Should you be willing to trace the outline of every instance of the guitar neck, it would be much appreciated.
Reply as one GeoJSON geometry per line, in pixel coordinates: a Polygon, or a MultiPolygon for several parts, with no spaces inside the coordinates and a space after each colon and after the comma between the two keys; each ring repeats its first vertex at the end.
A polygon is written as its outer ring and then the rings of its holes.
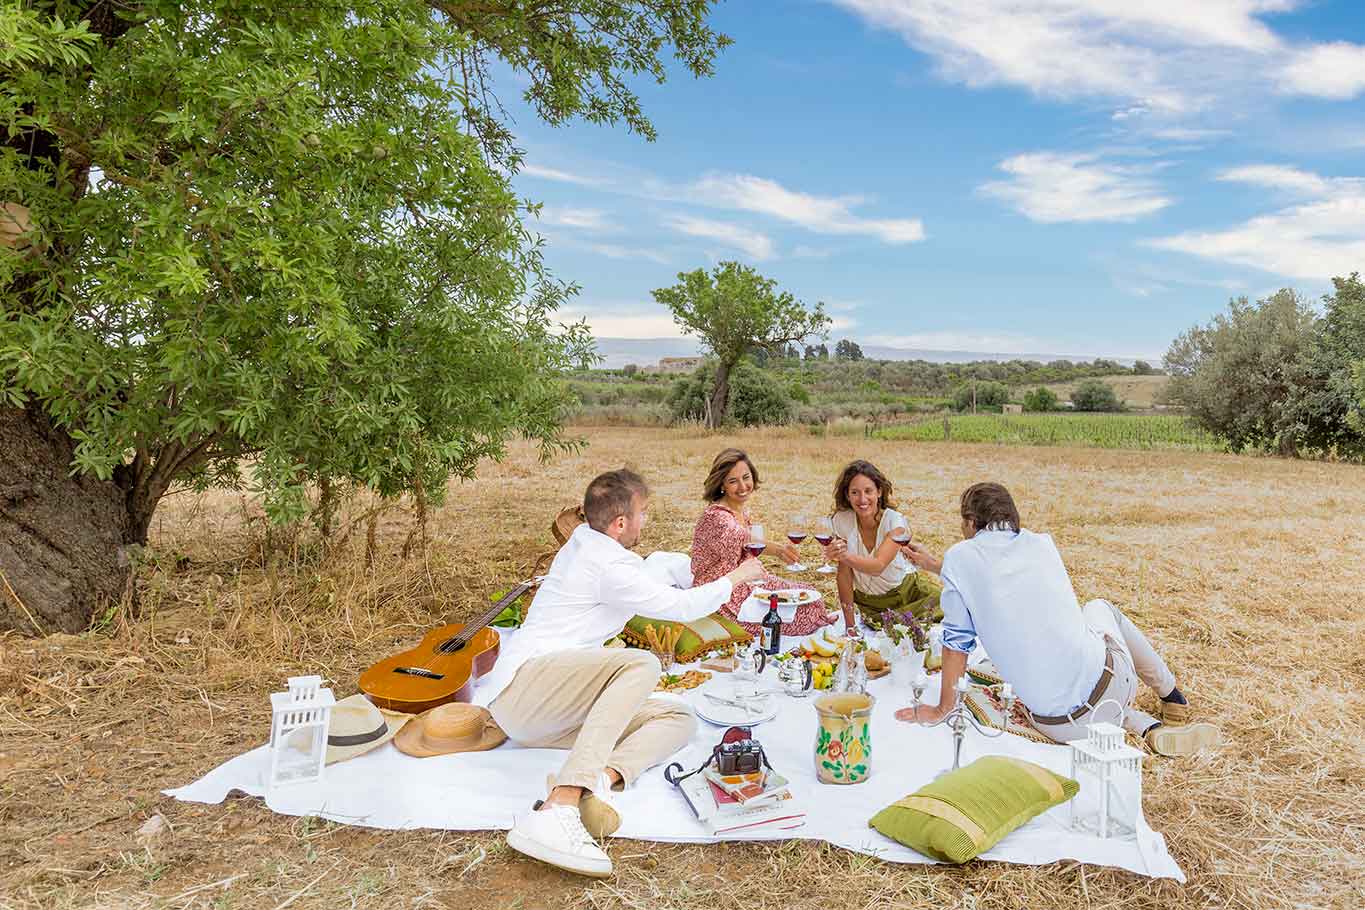
{"type": "Polygon", "coordinates": [[[506,606],[521,596],[535,584],[535,579],[520,583],[500,599],[484,614],[465,626],[460,635],[466,638],[483,629],[493,622],[506,606]]]}

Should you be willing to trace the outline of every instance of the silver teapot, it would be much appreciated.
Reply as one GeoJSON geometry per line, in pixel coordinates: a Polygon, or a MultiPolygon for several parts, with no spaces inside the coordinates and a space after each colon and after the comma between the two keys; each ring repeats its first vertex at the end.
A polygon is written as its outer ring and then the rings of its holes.
{"type": "Polygon", "coordinates": [[[787,695],[794,697],[804,697],[810,693],[813,683],[813,672],[811,662],[807,659],[794,657],[781,663],[778,672],[778,679],[787,695]]]}

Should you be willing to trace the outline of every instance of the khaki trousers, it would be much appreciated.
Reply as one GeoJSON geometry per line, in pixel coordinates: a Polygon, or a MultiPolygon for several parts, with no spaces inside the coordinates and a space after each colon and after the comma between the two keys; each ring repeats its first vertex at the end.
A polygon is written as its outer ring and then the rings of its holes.
{"type": "Polygon", "coordinates": [[[1113,655],[1113,674],[1105,690],[1086,713],[1067,723],[1056,725],[1036,724],[1037,729],[1058,742],[1067,742],[1086,737],[1090,723],[1101,722],[1115,723],[1139,736],[1159,720],[1132,705],[1140,682],[1152,687],[1159,696],[1169,695],[1175,687],[1175,676],[1143,633],[1114,605],[1100,598],[1089,602],[1081,610],[1088,627],[1104,636],[1107,650],[1113,655]]]}
{"type": "Polygon", "coordinates": [[[556,778],[555,784],[597,790],[600,775],[610,768],[619,773],[627,786],[646,770],[683,748],[696,730],[696,720],[687,704],[649,697],[659,681],[661,669],[658,659],[646,650],[599,648],[561,651],[529,660],[519,668],[511,683],[489,705],[490,714],[510,739],[524,746],[569,749],[569,756],[556,778]]]}

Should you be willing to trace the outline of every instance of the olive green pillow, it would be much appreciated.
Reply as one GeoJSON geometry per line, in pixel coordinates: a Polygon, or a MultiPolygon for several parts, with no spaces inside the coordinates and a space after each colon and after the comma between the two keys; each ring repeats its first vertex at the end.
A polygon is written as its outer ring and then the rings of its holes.
{"type": "Polygon", "coordinates": [[[671,631],[672,627],[682,625],[683,629],[674,648],[675,657],[679,662],[687,663],[712,650],[733,643],[747,643],[753,638],[738,622],[718,612],[697,620],[685,623],[639,616],[633,617],[625,626],[620,637],[633,647],[648,648],[645,630],[646,625],[653,625],[657,632],[671,631]]]}
{"type": "Polygon", "coordinates": [[[941,777],[912,794],[883,809],[869,820],[871,828],[927,856],[953,863],[963,863],[983,853],[1016,828],[1049,809],[1074,797],[1080,788],[1077,782],[1025,760],[1001,756],[987,756],[941,777]]]}

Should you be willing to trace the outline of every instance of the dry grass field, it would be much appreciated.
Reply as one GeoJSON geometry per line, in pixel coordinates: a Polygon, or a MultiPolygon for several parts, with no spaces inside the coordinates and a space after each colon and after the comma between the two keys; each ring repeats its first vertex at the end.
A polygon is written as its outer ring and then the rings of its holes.
{"type": "Polygon", "coordinates": [[[324,555],[310,538],[266,540],[258,507],[243,496],[181,494],[164,504],[142,576],[142,615],[115,617],[98,633],[42,639],[0,637],[0,908],[463,908],[883,908],[1358,908],[1365,904],[1365,606],[1365,468],[1219,455],[816,438],[793,431],[706,436],[692,431],[594,429],[584,450],[542,466],[524,446],[468,484],[452,486],[447,504],[429,515],[427,547],[409,541],[414,517],[402,506],[379,514],[370,545],[363,498],[349,504],[354,530],[324,555]],[[764,474],[756,509],[772,527],[825,508],[836,469],[853,455],[871,458],[890,473],[919,536],[941,547],[954,540],[956,494],[971,481],[996,478],[1013,488],[1029,526],[1055,534],[1082,598],[1105,595],[1129,611],[1171,661],[1202,716],[1220,721],[1231,741],[1222,751],[1186,760],[1151,759],[1145,771],[1146,813],[1189,876],[1185,886],[1067,862],[1038,868],[979,862],[960,868],[892,865],[813,843],[698,847],[614,840],[615,879],[592,884],[521,859],[491,833],[381,832],[271,814],[257,799],[235,798],[217,806],[180,805],[158,794],[263,741],[268,727],[267,695],[292,674],[319,672],[343,695],[353,691],[359,670],[440,622],[470,615],[549,543],[548,522],[595,471],[629,462],[644,470],[656,489],[643,549],[687,547],[705,467],[716,450],[733,442],[749,449],[764,474]],[[137,833],[158,812],[167,824],[158,835],[137,833]]]}
{"type": "MultiPolygon", "coordinates": [[[[1101,376],[1102,381],[1114,388],[1117,395],[1131,409],[1145,410],[1153,408],[1159,401],[1160,395],[1169,381],[1169,377],[1164,375],[1149,375],[1133,376],[1101,376]]],[[[1056,394],[1061,402],[1069,401],[1071,393],[1081,382],[1069,382],[1048,384],[1048,388],[1056,394]]]]}

